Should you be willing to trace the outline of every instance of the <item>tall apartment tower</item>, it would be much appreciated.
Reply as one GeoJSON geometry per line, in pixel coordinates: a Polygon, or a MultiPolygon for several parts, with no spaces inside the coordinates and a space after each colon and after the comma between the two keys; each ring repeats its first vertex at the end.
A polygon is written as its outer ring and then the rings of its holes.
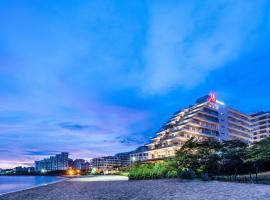
{"type": "Polygon", "coordinates": [[[35,171],[51,171],[60,170],[64,170],[68,169],[68,154],[67,152],[63,152],[60,154],[58,154],[54,156],[49,157],[51,158],[46,158],[40,161],[35,161],[35,171]]]}
{"type": "Polygon", "coordinates": [[[253,137],[252,139],[254,143],[255,142],[270,136],[270,111],[266,112],[262,111],[260,112],[258,112],[251,114],[253,125],[252,129],[253,137]]]}
{"type": "Polygon", "coordinates": [[[195,104],[175,113],[163,127],[158,131],[156,135],[148,145],[147,156],[149,160],[153,160],[166,158],[174,156],[176,151],[181,147],[183,143],[192,137],[194,137],[200,140],[211,139],[220,141],[232,139],[238,139],[247,143],[252,142],[252,127],[251,116],[247,115],[227,106],[222,102],[216,99],[215,94],[211,93],[198,99],[195,104]]]}

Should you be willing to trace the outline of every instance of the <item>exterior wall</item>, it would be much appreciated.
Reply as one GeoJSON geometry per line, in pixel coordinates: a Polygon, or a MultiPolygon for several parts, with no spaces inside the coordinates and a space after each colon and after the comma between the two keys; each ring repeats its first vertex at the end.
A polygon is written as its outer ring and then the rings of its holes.
{"type": "Polygon", "coordinates": [[[238,139],[245,142],[250,143],[252,142],[252,125],[251,118],[250,116],[239,112],[233,109],[229,108],[228,111],[228,139],[238,139]]]}
{"type": "Polygon", "coordinates": [[[270,112],[256,112],[258,113],[251,114],[253,126],[252,129],[252,140],[253,142],[260,141],[260,140],[265,138],[266,137],[270,137],[270,112]]]}

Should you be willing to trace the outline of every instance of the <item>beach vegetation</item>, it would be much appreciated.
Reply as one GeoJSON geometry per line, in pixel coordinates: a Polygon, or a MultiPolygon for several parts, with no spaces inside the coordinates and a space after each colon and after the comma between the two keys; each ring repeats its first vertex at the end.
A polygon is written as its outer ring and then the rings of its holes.
{"type": "Polygon", "coordinates": [[[169,178],[177,178],[187,179],[200,178],[205,181],[217,176],[221,176],[230,175],[232,180],[236,180],[237,176],[245,174],[250,174],[255,172],[257,178],[257,173],[270,170],[270,138],[267,138],[255,143],[250,146],[248,144],[238,140],[232,140],[220,142],[215,140],[208,140],[200,141],[194,138],[191,138],[183,144],[181,148],[176,153],[175,158],[165,159],[164,161],[155,163],[142,163],[142,162],[133,164],[129,169],[129,179],[146,179],[169,178]]]}

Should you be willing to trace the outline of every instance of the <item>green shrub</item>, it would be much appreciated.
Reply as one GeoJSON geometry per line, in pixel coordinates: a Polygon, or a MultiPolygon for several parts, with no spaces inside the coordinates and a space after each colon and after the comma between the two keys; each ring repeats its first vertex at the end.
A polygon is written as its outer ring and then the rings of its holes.
{"type": "Polygon", "coordinates": [[[208,173],[204,173],[201,175],[201,179],[204,181],[209,181],[209,177],[208,173]]]}
{"type": "Polygon", "coordinates": [[[177,176],[177,171],[175,170],[171,170],[167,172],[167,178],[176,178],[177,176]]]}
{"type": "Polygon", "coordinates": [[[146,164],[134,165],[134,166],[130,168],[128,177],[129,177],[130,180],[139,179],[154,179],[163,178],[167,177],[168,170],[165,164],[163,163],[156,163],[154,164],[146,164]]]}
{"type": "Polygon", "coordinates": [[[195,171],[197,177],[201,178],[202,176],[205,172],[205,170],[204,170],[200,168],[195,171]]]}
{"type": "Polygon", "coordinates": [[[186,168],[182,169],[178,174],[178,177],[184,179],[192,179],[196,177],[195,173],[192,169],[186,168]]]}

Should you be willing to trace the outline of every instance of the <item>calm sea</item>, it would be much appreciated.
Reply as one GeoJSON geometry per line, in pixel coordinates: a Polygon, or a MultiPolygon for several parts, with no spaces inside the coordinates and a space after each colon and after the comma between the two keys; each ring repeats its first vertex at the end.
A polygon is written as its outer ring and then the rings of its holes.
{"type": "Polygon", "coordinates": [[[0,176],[0,194],[21,190],[33,187],[50,183],[57,181],[64,180],[64,178],[53,176],[0,176]]]}

